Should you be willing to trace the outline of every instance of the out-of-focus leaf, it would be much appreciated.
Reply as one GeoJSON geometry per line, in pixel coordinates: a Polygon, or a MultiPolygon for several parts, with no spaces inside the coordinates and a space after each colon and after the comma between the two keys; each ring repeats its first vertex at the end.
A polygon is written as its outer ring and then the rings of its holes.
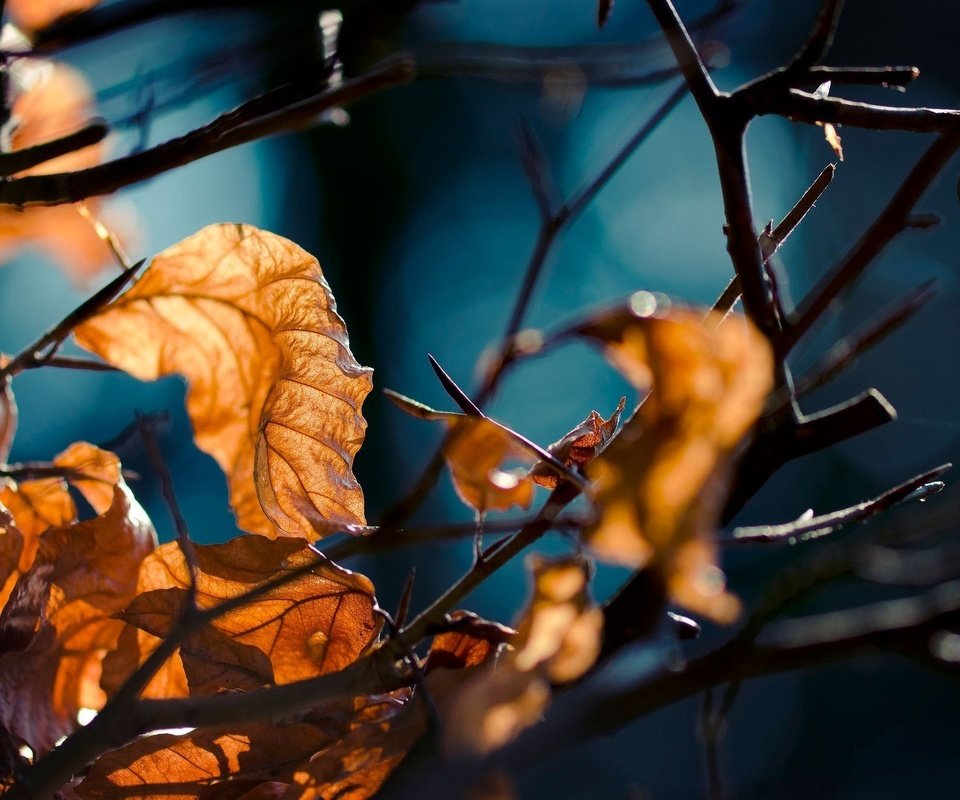
{"type": "Polygon", "coordinates": [[[89,9],[98,4],[100,0],[7,0],[5,7],[11,21],[19,28],[24,31],[36,31],[41,30],[64,16],[89,9]]]}
{"type": "MultiPolygon", "coordinates": [[[[47,594],[35,636],[25,649],[0,654],[0,721],[13,733],[28,743],[37,754],[47,751],[59,737],[76,728],[76,715],[81,707],[100,708],[105,700],[99,686],[102,656],[115,645],[123,624],[114,618],[135,595],[137,571],[142,560],[155,547],[155,535],[151,523],[122,481],[117,482],[111,507],[101,516],[77,524],[50,528],[39,537],[35,557],[29,571],[20,577],[21,585],[35,580],[40,573],[46,581],[47,594]]],[[[16,588],[8,603],[18,597],[16,588]]]]}
{"type": "MultiPolygon", "coordinates": [[[[609,442],[615,431],[626,403],[626,398],[622,397],[614,413],[606,421],[595,410],[579,425],[547,448],[548,452],[568,467],[583,466],[595,457],[609,442]]],[[[552,489],[556,488],[558,481],[557,472],[541,461],[533,469],[530,474],[533,481],[542,486],[552,489]]]]}
{"type": "MultiPolygon", "coordinates": [[[[27,58],[22,69],[13,73],[23,87],[13,103],[9,139],[11,150],[20,150],[76,132],[93,118],[93,94],[84,76],[70,66],[27,58]]],[[[19,209],[12,206],[0,206],[0,259],[9,258],[13,252],[28,244],[38,247],[52,257],[73,278],[79,280],[92,276],[115,259],[111,249],[87,219],[82,216],[75,204],[19,209]]],[[[58,157],[18,174],[35,175],[82,170],[99,164],[104,156],[104,147],[101,142],[58,157]]],[[[101,216],[101,203],[92,199],[86,205],[93,214],[101,216]]],[[[32,0],[28,0],[23,6],[32,5],[32,0]]]]}
{"type": "Polygon", "coordinates": [[[505,510],[515,506],[529,508],[534,496],[533,482],[525,469],[505,469],[505,462],[512,460],[529,466],[537,462],[529,448],[522,443],[506,428],[489,418],[470,416],[460,413],[439,411],[395,392],[387,391],[387,396],[402,410],[418,418],[445,422],[450,430],[443,451],[456,492],[463,502],[481,514],[491,510],[505,510]]]}
{"type": "Polygon", "coordinates": [[[359,366],[350,351],[346,329],[317,260],[288,240],[245,224],[210,226],[158,255],[132,288],[75,331],[79,344],[144,381],[175,373],[184,374],[189,384],[187,404],[198,446],[217,460],[227,475],[232,503],[240,528],[270,536],[279,534],[316,538],[336,530],[365,524],[362,491],[352,473],[352,460],[363,440],[366,424],[359,410],[371,387],[370,370],[359,366]]]}
{"type": "Polygon", "coordinates": [[[328,730],[311,724],[278,725],[249,723],[228,728],[200,729],[184,735],[162,734],[144,737],[124,747],[106,754],[95,762],[86,778],[76,788],[77,795],[84,800],[97,798],[136,797],[142,800],[195,800],[199,797],[219,798],[245,796],[258,779],[263,782],[281,782],[292,777],[293,770],[297,765],[306,764],[313,755],[330,747],[337,739],[328,730]],[[239,796],[231,791],[233,781],[242,782],[239,796]]]}
{"type": "Polygon", "coordinates": [[[606,450],[586,468],[595,483],[594,499],[599,515],[597,523],[585,532],[586,543],[602,558],[636,568],[653,561],[662,570],[674,601],[720,621],[730,621],[738,614],[739,603],[725,589],[723,574],[716,565],[713,531],[725,497],[733,450],[753,425],[772,386],[773,359],[768,343],[746,318],[713,316],[704,323],[702,313],[682,308],[644,314],[616,312],[600,317],[581,327],[581,332],[601,342],[614,363],[643,390],[652,389],[635,415],[606,450]]]}
{"type": "Polygon", "coordinates": [[[533,557],[534,595],[518,626],[513,648],[495,664],[483,669],[452,698],[445,728],[446,745],[454,752],[483,753],[501,746],[537,720],[551,701],[551,684],[568,682],[581,676],[592,666],[600,650],[603,614],[590,600],[588,590],[590,567],[585,558],[575,556],[554,560],[533,557]]]}
{"type": "MultiPolygon", "coordinates": [[[[199,631],[185,641],[179,653],[192,694],[209,693],[222,689],[243,689],[274,682],[282,684],[336,671],[352,663],[374,640],[380,629],[372,584],[363,576],[320,561],[304,540],[240,537],[222,545],[197,546],[196,602],[203,610],[244,594],[253,588],[305,563],[316,563],[315,569],[213,620],[209,629],[199,631]]],[[[137,597],[121,617],[148,636],[134,639],[127,633],[122,645],[135,651],[136,657],[126,654],[112,657],[112,681],[121,678],[123,669],[131,671],[172,628],[180,613],[190,579],[187,563],[177,542],[162,545],[141,565],[137,597]]],[[[179,691],[183,684],[168,674],[163,678],[171,691],[179,691]]],[[[155,685],[151,697],[161,688],[155,685]]]]}

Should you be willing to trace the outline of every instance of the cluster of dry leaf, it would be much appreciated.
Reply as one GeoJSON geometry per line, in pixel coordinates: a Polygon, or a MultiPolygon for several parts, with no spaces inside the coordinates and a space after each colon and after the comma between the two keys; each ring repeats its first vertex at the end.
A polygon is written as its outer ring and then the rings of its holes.
{"type": "MultiPolygon", "coordinates": [[[[250,533],[223,545],[201,546],[182,540],[157,546],[152,525],[124,482],[117,457],[86,443],[74,445],[54,461],[55,476],[7,482],[3,494],[0,710],[9,780],[18,774],[23,744],[37,759],[76,728],[80,709],[100,709],[139,669],[144,699],[199,698],[308,681],[341,670],[390,645],[370,581],[319,557],[309,544],[338,530],[375,537],[365,522],[362,491],[352,474],[352,461],[366,430],[360,407],[371,386],[371,373],[356,362],[317,260],[286,239],[245,225],[212,225],[157,256],[133,286],[75,328],[76,342],[141,380],[180,373],[189,384],[187,404],[197,444],[223,466],[239,526],[250,533]],[[143,667],[153,651],[179,631],[179,644],[163,662],[143,667]],[[69,489],[78,490],[99,516],[80,522],[69,489]]],[[[677,602],[723,621],[736,616],[736,601],[724,591],[711,537],[730,454],[759,412],[771,382],[771,357],[764,339],[740,316],[721,321],[686,309],[660,311],[635,306],[589,320],[579,332],[599,342],[648,399],[616,435],[622,404],[608,421],[594,413],[546,452],[488,417],[437,412],[396,396],[407,409],[450,426],[445,453],[458,493],[478,514],[532,503],[535,482],[553,488],[585,469],[597,519],[583,531],[582,545],[598,557],[635,566],[656,564],[677,602]],[[528,462],[524,469],[507,469],[517,459],[528,462]]],[[[100,756],[71,791],[83,798],[121,796],[119,787],[138,787],[137,796],[193,796],[205,785],[219,797],[368,797],[427,729],[428,712],[438,714],[452,751],[483,752],[502,744],[543,714],[553,687],[583,676],[599,653],[603,616],[589,598],[590,566],[585,554],[532,564],[534,594],[515,632],[463,612],[447,616],[425,659],[411,657],[417,684],[310,707],[278,724],[250,723],[150,735],[100,756]]],[[[15,433],[15,405],[8,378],[4,396],[6,449],[15,433]]]]}

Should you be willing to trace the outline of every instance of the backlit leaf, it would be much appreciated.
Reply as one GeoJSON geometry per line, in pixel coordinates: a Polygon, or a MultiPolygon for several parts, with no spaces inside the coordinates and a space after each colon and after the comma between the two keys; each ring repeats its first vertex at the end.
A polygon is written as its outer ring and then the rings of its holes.
{"type": "Polygon", "coordinates": [[[582,676],[593,664],[599,654],[604,615],[590,600],[588,589],[590,566],[583,557],[572,556],[553,560],[535,557],[530,560],[534,579],[534,594],[519,624],[513,645],[498,661],[482,670],[453,697],[445,727],[446,745],[455,752],[483,753],[501,746],[539,719],[551,700],[551,684],[568,682],[582,676]]]}
{"type": "Polygon", "coordinates": [[[144,737],[125,747],[101,756],[75,791],[83,799],[123,797],[193,800],[202,796],[221,798],[239,796],[250,790],[252,781],[281,781],[291,778],[295,765],[306,764],[314,754],[331,746],[336,740],[329,730],[310,724],[273,725],[249,723],[228,728],[200,729],[184,735],[160,734],[144,737]],[[241,793],[235,796],[231,791],[233,781],[243,781],[241,793]],[[200,794],[208,786],[211,794],[200,794]]]}
{"type": "Polygon", "coordinates": [[[322,536],[335,530],[365,524],[362,491],[352,473],[352,461],[363,440],[366,424],[359,410],[371,387],[370,370],[359,366],[350,351],[346,329],[316,259],[286,239],[248,225],[212,225],[158,255],[133,287],[76,331],[78,343],[144,381],[179,372],[189,383],[187,404],[198,446],[216,459],[227,475],[233,506],[240,528],[265,535],[322,536]]]}
{"type": "MultiPolygon", "coordinates": [[[[316,563],[314,569],[214,619],[209,630],[201,630],[185,642],[179,653],[192,694],[258,686],[274,682],[284,684],[336,671],[352,663],[374,640],[380,628],[372,586],[367,578],[320,560],[304,540],[240,537],[222,545],[197,546],[197,604],[206,610],[302,565],[316,563]]],[[[122,616],[125,621],[148,636],[134,639],[127,633],[123,645],[136,650],[136,657],[114,656],[110,667],[132,670],[172,628],[178,618],[190,581],[187,564],[177,542],[164,544],[143,562],[138,581],[138,596],[122,616]]],[[[183,686],[169,674],[163,676],[172,692],[183,686]]]]}
{"type": "Polygon", "coordinates": [[[99,517],[72,525],[50,528],[39,537],[33,565],[19,580],[27,584],[42,573],[46,583],[46,598],[36,634],[26,649],[0,654],[0,721],[12,732],[30,744],[36,753],[46,752],[59,737],[76,727],[76,715],[81,707],[100,708],[105,699],[99,687],[101,663],[105,652],[114,647],[123,625],[112,616],[122,610],[135,595],[137,567],[155,545],[155,535],[148,518],[121,480],[113,489],[114,499],[109,509],[99,517]]]}
{"type": "Polygon", "coordinates": [[[505,468],[505,462],[512,460],[530,466],[536,461],[529,448],[519,441],[513,433],[495,421],[485,417],[469,416],[461,413],[438,411],[398,393],[386,390],[387,397],[404,411],[419,418],[446,422],[450,432],[444,444],[443,454],[450,471],[455,490],[462,501],[480,514],[493,510],[506,510],[515,505],[524,508],[530,507],[534,496],[534,485],[526,470],[505,468]]]}
{"type": "MultiPolygon", "coordinates": [[[[615,431],[626,403],[626,398],[621,398],[617,408],[610,418],[605,421],[595,410],[579,425],[559,440],[548,447],[547,451],[568,467],[580,467],[592,460],[609,442],[615,431]]],[[[552,489],[556,488],[559,481],[556,471],[543,462],[539,462],[529,474],[533,481],[542,486],[552,489]]]]}
{"type": "Polygon", "coordinates": [[[586,468],[595,483],[594,498],[599,514],[598,521],[584,535],[592,550],[605,559],[637,568],[653,561],[662,570],[673,598],[678,603],[720,621],[730,621],[738,614],[739,603],[725,591],[723,575],[716,564],[713,530],[724,501],[733,450],[755,422],[772,385],[773,358],[767,340],[744,317],[708,318],[693,310],[675,309],[647,315],[615,314],[591,322],[581,330],[602,342],[616,365],[643,390],[652,390],[613,443],[586,468]]]}
{"type": "Polygon", "coordinates": [[[27,31],[34,31],[41,30],[60,18],[66,15],[86,10],[98,4],[99,0],[7,0],[5,6],[11,20],[19,29],[27,31]]]}
{"type": "MultiPolygon", "coordinates": [[[[84,76],[70,66],[31,59],[22,61],[22,68],[12,72],[24,86],[13,103],[9,140],[11,151],[20,150],[73,133],[89,123],[93,116],[93,94],[84,76]]],[[[115,259],[112,251],[88,220],[79,211],[76,204],[38,206],[21,209],[7,205],[0,207],[0,259],[7,258],[28,243],[39,248],[58,262],[75,279],[88,278],[115,259]]],[[[100,142],[51,160],[17,174],[34,175],[80,170],[100,164],[105,154],[104,145],[100,142]]],[[[96,216],[101,215],[101,203],[95,199],[87,202],[88,209],[96,216]]]]}

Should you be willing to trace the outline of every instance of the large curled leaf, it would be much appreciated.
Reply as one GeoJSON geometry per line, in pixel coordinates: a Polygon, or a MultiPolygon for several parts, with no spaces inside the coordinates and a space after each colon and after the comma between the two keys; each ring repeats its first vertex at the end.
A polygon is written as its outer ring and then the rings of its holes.
{"type": "Polygon", "coordinates": [[[658,311],[644,305],[642,313],[609,314],[583,326],[582,332],[603,343],[609,358],[640,390],[652,390],[612,444],[586,468],[595,483],[594,498],[599,514],[597,522],[585,532],[586,541],[599,556],[637,569],[652,561],[662,571],[674,601],[720,621],[730,622],[738,613],[739,604],[725,589],[723,574],[717,566],[713,531],[724,502],[733,451],[755,422],[772,385],[773,356],[764,337],[743,317],[722,318],[716,314],[704,321],[702,313],[687,308],[658,311]]]}
{"type": "Polygon", "coordinates": [[[62,17],[92,8],[100,0],[7,0],[6,9],[12,22],[23,30],[30,31],[41,30],[62,17]]]}
{"type": "Polygon", "coordinates": [[[232,503],[240,528],[270,536],[279,534],[315,538],[340,528],[365,524],[362,491],[352,473],[353,458],[363,441],[366,424],[359,410],[371,387],[371,370],[359,366],[350,351],[347,332],[317,260],[288,240],[247,225],[212,225],[158,255],[134,286],[76,331],[79,344],[144,381],[175,373],[184,374],[189,384],[187,404],[198,446],[216,459],[227,475],[232,503]]]}

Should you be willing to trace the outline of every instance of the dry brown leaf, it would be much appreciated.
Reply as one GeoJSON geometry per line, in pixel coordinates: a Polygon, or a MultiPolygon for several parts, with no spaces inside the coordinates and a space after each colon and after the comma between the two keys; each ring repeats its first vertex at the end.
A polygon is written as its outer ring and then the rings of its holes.
{"type": "Polygon", "coordinates": [[[445,422],[450,431],[443,447],[443,454],[450,471],[455,490],[462,501],[480,514],[493,510],[506,510],[516,505],[522,508],[530,507],[534,496],[533,482],[524,469],[504,469],[505,462],[514,460],[530,466],[536,462],[529,448],[523,445],[507,428],[488,418],[471,416],[459,413],[438,411],[398,393],[387,390],[386,395],[402,410],[418,418],[445,422]]]}
{"type": "Polygon", "coordinates": [[[346,527],[364,525],[363,494],[352,473],[352,460],[363,440],[366,424],[359,410],[371,387],[370,370],[359,366],[350,351],[347,333],[317,260],[291,242],[249,225],[212,225],[158,255],[132,288],[75,331],[79,344],[144,381],[175,373],[184,374],[189,384],[187,403],[198,446],[216,459],[227,475],[232,503],[240,528],[270,536],[280,534],[315,538],[346,527]]]}
{"type": "Polygon", "coordinates": [[[311,724],[280,725],[261,723],[249,723],[229,728],[200,729],[184,735],[160,734],[144,737],[123,748],[107,753],[95,762],[86,778],[76,788],[77,795],[84,800],[99,798],[136,797],[142,800],[195,800],[199,797],[222,798],[242,796],[259,782],[282,782],[291,779],[294,767],[307,763],[313,755],[330,747],[337,739],[329,731],[311,724]],[[231,792],[234,780],[241,783],[239,794],[231,792]]]}
{"type": "MultiPolygon", "coordinates": [[[[593,459],[607,444],[613,436],[625,406],[626,398],[622,397],[615,411],[607,420],[603,419],[597,411],[593,410],[585,420],[559,440],[548,447],[547,451],[567,467],[581,467],[593,459]]],[[[559,480],[555,470],[543,462],[539,462],[530,473],[531,479],[536,483],[547,488],[554,489],[558,484],[559,480]]]]}
{"type": "MultiPolygon", "coordinates": [[[[95,274],[115,259],[112,251],[90,222],[81,215],[76,204],[18,209],[12,206],[0,207],[0,259],[9,258],[13,252],[28,244],[47,252],[73,279],[82,280],[95,274]]],[[[13,104],[9,140],[9,150],[20,150],[72,133],[90,122],[93,115],[93,94],[83,75],[70,66],[31,59],[24,89],[13,104]]],[[[104,157],[104,146],[100,142],[43,163],[18,175],[37,175],[80,170],[98,165],[104,157]]],[[[102,214],[99,200],[89,200],[86,205],[95,216],[102,214]]]]}
{"type": "Polygon", "coordinates": [[[599,513],[598,523],[584,533],[586,540],[599,557],[636,568],[653,561],[662,571],[675,602],[720,621],[730,622],[738,613],[739,603],[726,591],[722,571],[717,567],[713,531],[725,497],[733,450],[754,424],[772,385],[773,358],[766,339],[743,317],[729,317],[722,325],[718,314],[704,322],[701,313],[685,308],[644,316],[614,314],[583,327],[582,332],[600,340],[616,365],[642,389],[653,389],[636,414],[605,452],[587,467],[588,476],[595,481],[594,499],[599,513]]]}
{"type": "Polygon", "coordinates": [[[5,7],[11,22],[23,31],[36,31],[41,30],[62,17],[92,8],[98,4],[100,0],[7,0],[5,7]]]}
{"type": "MultiPolygon", "coordinates": [[[[284,684],[339,670],[353,662],[375,640],[380,628],[372,584],[363,576],[320,561],[304,540],[240,537],[222,545],[197,546],[197,603],[203,610],[244,594],[258,585],[306,563],[317,564],[311,572],[268,591],[248,603],[213,620],[210,633],[201,631],[186,641],[179,652],[192,694],[272,683],[284,684]],[[257,650],[268,660],[256,657],[257,650]]],[[[144,634],[135,638],[126,632],[123,644],[127,652],[111,657],[111,681],[116,681],[143,661],[176,622],[190,581],[187,564],[177,542],[162,545],[141,564],[137,598],[123,614],[123,619],[144,634]]],[[[163,676],[164,686],[154,684],[150,696],[155,696],[166,687],[169,692],[181,691],[185,683],[175,676],[176,666],[163,676]]]]}
{"type": "Polygon", "coordinates": [[[511,641],[516,632],[503,624],[487,621],[470,612],[460,610],[449,613],[448,620],[450,629],[434,636],[424,667],[424,673],[430,675],[435,669],[462,669],[479,666],[495,653],[500,644],[511,641]]]}
{"type": "Polygon", "coordinates": [[[136,594],[136,573],[142,559],[155,547],[155,533],[146,515],[121,480],[114,489],[114,502],[104,515],[77,524],[52,528],[39,537],[36,555],[29,572],[21,576],[20,582],[26,583],[43,573],[46,585],[44,608],[35,637],[23,650],[0,654],[0,720],[9,730],[30,744],[35,753],[45,753],[60,736],[76,727],[76,715],[81,707],[100,708],[105,699],[99,687],[101,663],[105,652],[114,647],[123,624],[111,617],[123,609],[136,594]]]}
{"type": "Polygon", "coordinates": [[[534,576],[534,595],[518,627],[513,650],[509,651],[494,665],[488,664],[451,699],[445,726],[445,744],[451,751],[482,754],[503,745],[539,719],[551,700],[551,684],[568,682],[581,676],[594,664],[600,650],[604,614],[589,599],[588,585],[591,572],[589,564],[583,557],[572,556],[553,560],[535,557],[530,561],[534,576]]]}
{"type": "MultiPolygon", "coordinates": [[[[68,481],[62,478],[43,478],[16,483],[8,480],[0,489],[0,503],[8,509],[23,540],[19,566],[20,573],[25,573],[32,565],[40,535],[50,527],[67,526],[77,520],[77,509],[67,487],[68,481]]],[[[84,442],[77,442],[53,459],[53,465],[70,471],[69,482],[81,492],[99,515],[105,514],[113,503],[115,487],[121,482],[120,463],[116,455],[84,442]]],[[[11,588],[8,584],[0,594],[0,598],[6,599],[11,588]]]]}
{"type": "Polygon", "coordinates": [[[414,744],[427,731],[427,716],[422,704],[406,689],[378,698],[370,698],[363,701],[364,705],[350,729],[334,746],[294,772],[292,783],[283,800],[365,800],[375,795],[389,775],[403,759],[414,744]]]}

